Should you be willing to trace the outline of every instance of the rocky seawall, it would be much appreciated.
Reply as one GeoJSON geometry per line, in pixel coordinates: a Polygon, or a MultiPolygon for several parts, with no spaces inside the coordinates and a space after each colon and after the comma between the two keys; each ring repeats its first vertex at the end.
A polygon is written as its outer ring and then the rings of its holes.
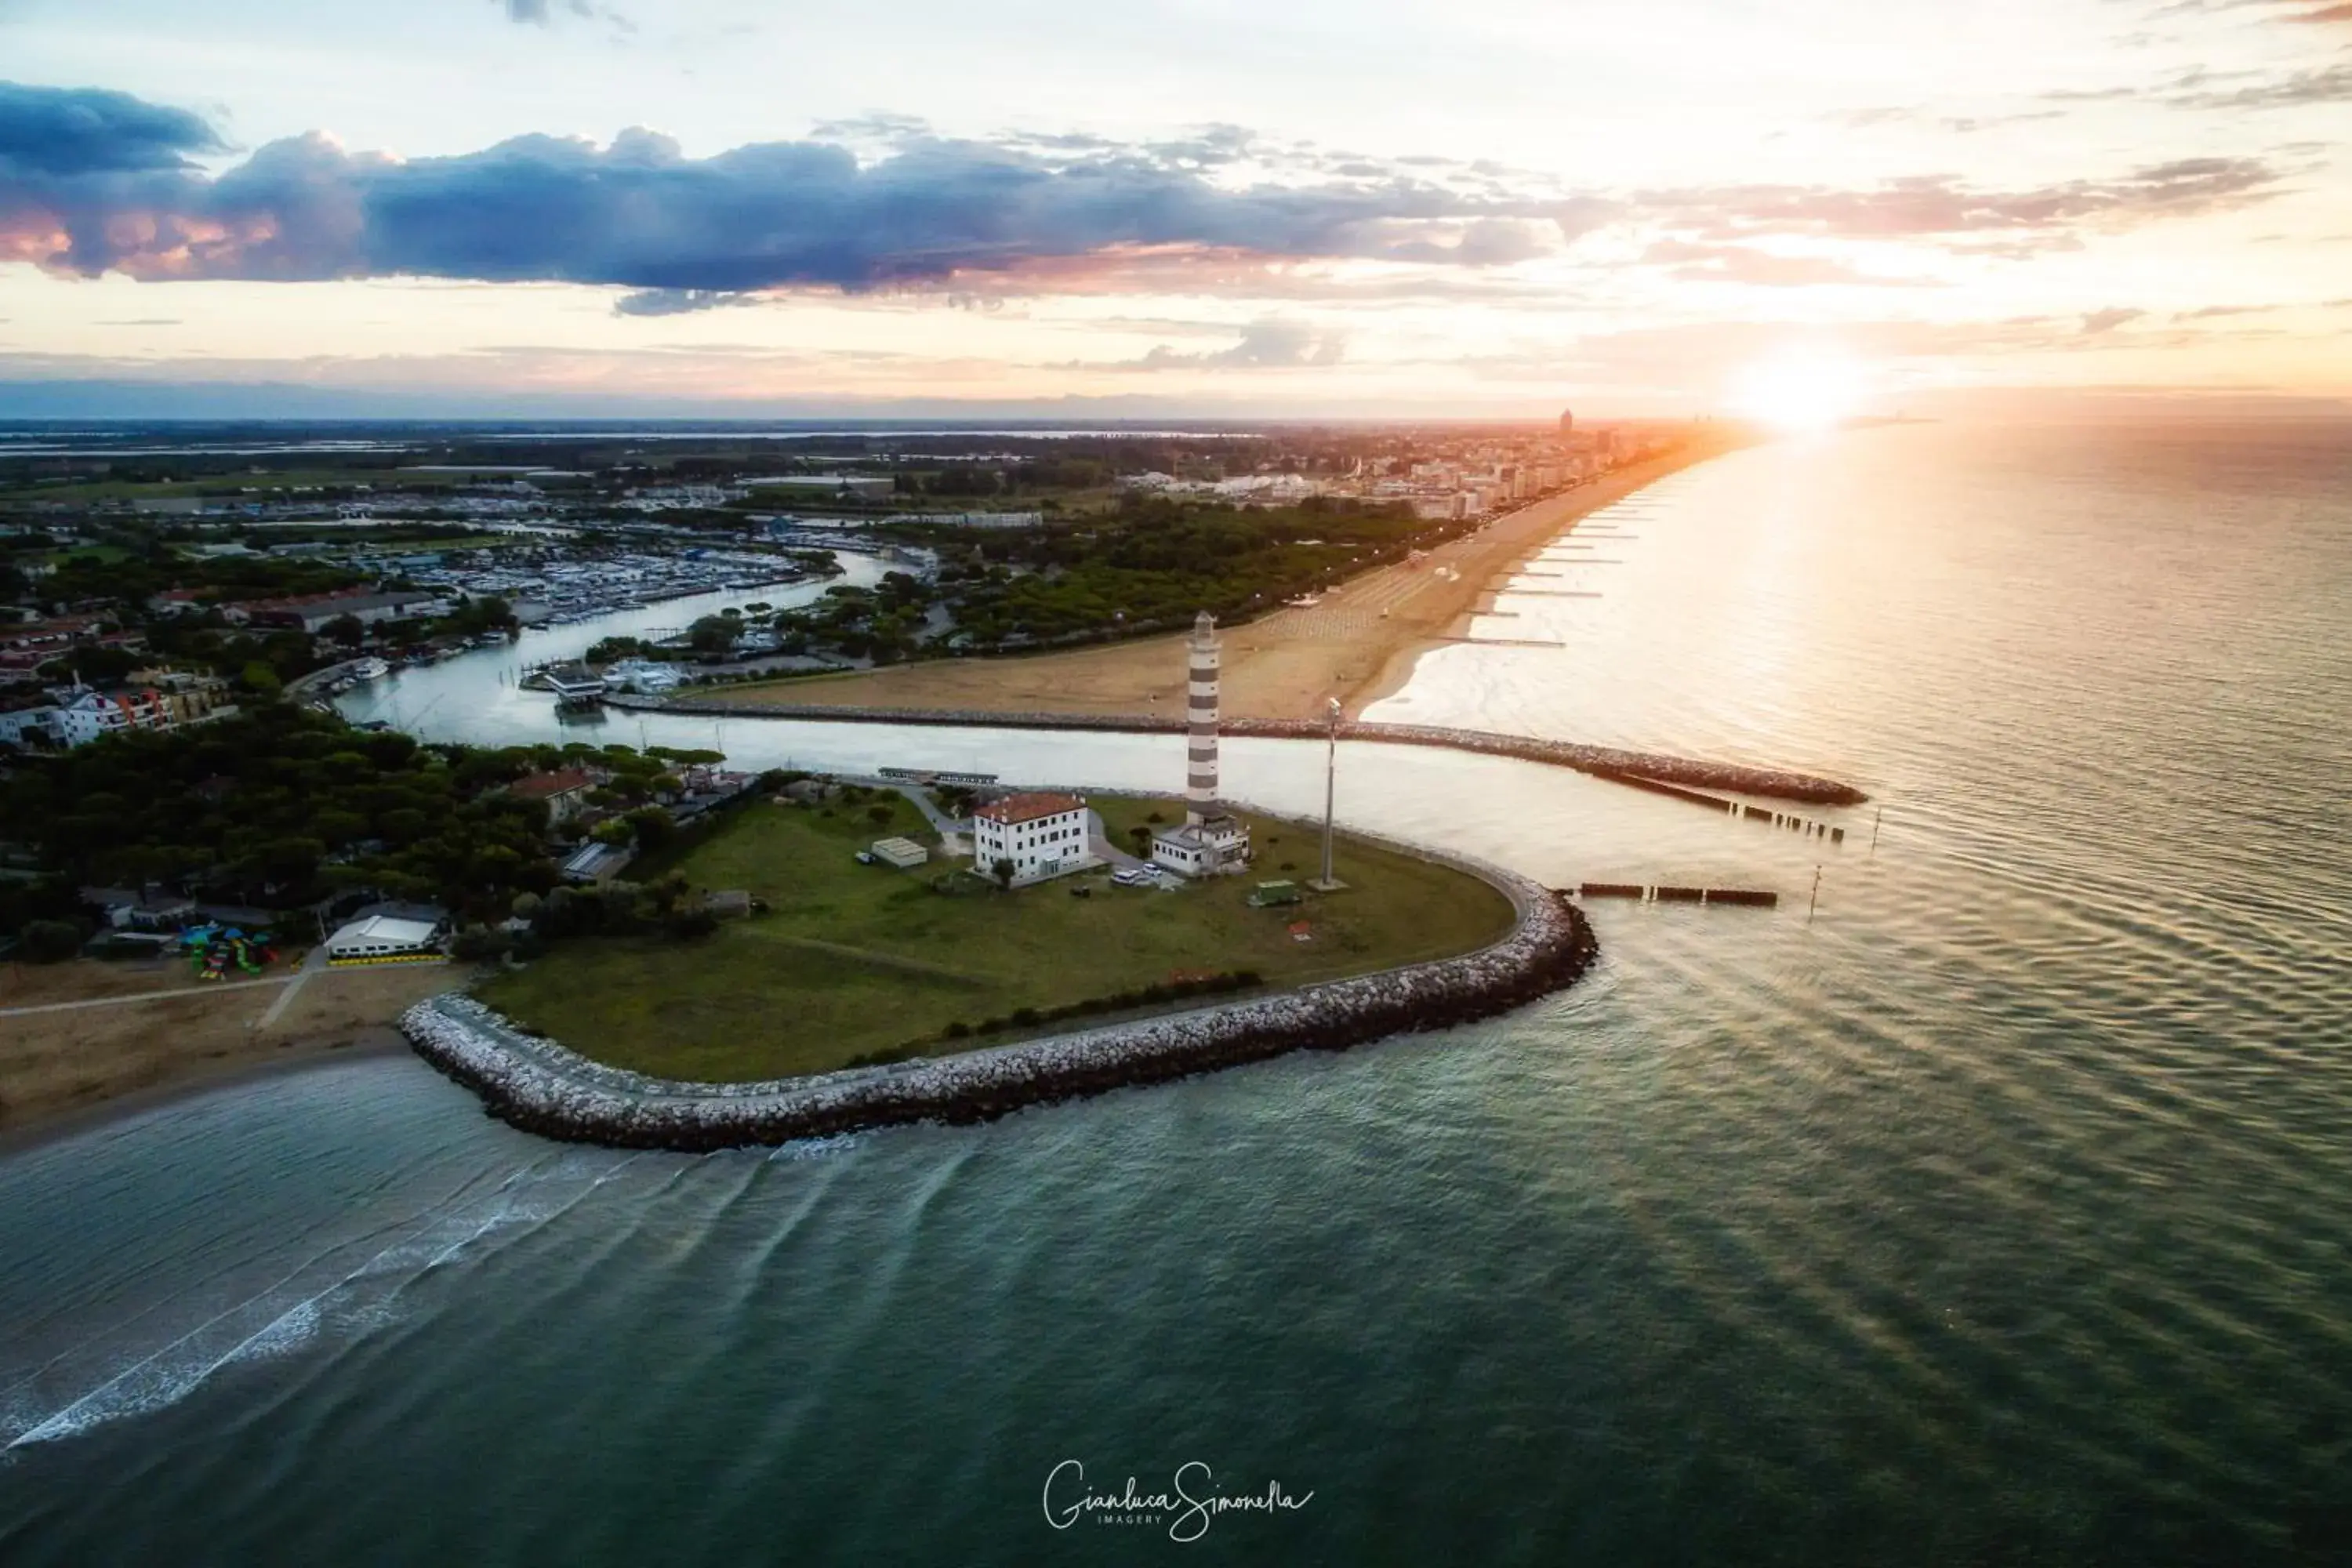
{"type": "MultiPolygon", "coordinates": [[[[1338,727],[1342,740],[1435,747],[1557,765],[1623,783],[1629,775],[1683,785],[1717,788],[1763,797],[1824,805],[1851,805],[1866,802],[1867,793],[1843,782],[1799,773],[1503,733],[1345,720],[1338,727]]],[[[718,698],[607,698],[612,706],[662,711],[786,721],[1172,734],[1184,729],[1182,719],[1155,715],[1097,715],[1055,712],[1003,712],[959,710],[740,703],[718,698]]],[[[1325,739],[1327,728],[1318,721],[1226,719],[1221,731],[1231,736],[1308,740],[1325,739]]]]}
{"type": "Polygon", "coordinates": [[[1394,1035],[1450,1027],[1507,1012],[1575,983],[1598,957],[1598,942],[1580,911],[1560,896],[1512,872],[1435,856],[1488,879],[1511,897],[1519,917],[1508,937],[1475,953],[1265,996],[931,1059],[770,1082],[715,1085],[660,1079],[593,1063],[553,1041],[527,1034],[483,1005],[458,994],[440,996],[411,1007],[399,1025],[420,1056],[479,1095],[490,1114],[543,1137],[614,1146],[695,1151],[782,1142],[910,1121],[980,1122],[1034,1105],[1171,1079],[1304,1049],[1339,1050],[1394,1035]]]}

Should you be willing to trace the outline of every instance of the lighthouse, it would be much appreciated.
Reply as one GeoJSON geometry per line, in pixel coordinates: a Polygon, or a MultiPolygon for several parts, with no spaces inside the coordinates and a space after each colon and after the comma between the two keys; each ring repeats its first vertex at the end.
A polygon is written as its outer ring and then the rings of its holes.
{"type": "Polygon", "coordinates": [[[1152,837],[1150,858],[1160,867],[1190,879],[1241,870],[1252,856],[1247,825],[1225,811],[1219,803],[1220,641],[1212,614],[1201,612],[1187,645],[1188,672],[1186,818],[1181,825],[1163,828],[1152,837]]]}
{"type": "Polygon", "coordinates": [[[1214,617],[1205,611],[1199,613],[1189,646],[1187,825],[1198,829],[1217,815],[1221,642],[1216,633],[1214,617]]]}

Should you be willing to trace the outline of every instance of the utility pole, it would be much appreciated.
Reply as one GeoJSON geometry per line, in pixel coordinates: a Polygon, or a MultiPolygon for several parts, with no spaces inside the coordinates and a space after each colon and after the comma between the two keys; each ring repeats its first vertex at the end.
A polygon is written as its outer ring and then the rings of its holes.
{"type": "Polygon", "coordinates": [[[1822,867],[1817,864],[1808,907],[1807,925],[1811,924],[1818,900],[1818,893],[1822,877],[1822,867]]]}
{"type": "Polygon", "coordinates": [[[1874,820],[1874,830],[1870,847],[1870,853],[1874,854],[1879,834],[1880,826],[1883,822],[1884,807],[1882,805],[1876,811],[1874,820]]]}
{"type": "Polygon", "coordinates": [[[1328,892],[1339,889],[1334,871],[1334,824],[1336,784],[1336,749],[1337,727],[1342,711],[1339,700],[1331,698],[1327,704],[1327,793],[1325,819],[1323,828],[1321,877],[1318,884],[1318,890],[1328,892]]]}

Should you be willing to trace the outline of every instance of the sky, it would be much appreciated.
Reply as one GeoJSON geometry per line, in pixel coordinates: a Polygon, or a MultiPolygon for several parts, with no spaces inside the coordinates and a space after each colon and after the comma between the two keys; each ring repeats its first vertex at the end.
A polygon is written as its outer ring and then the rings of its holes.
{"type": "Polygon", "coordinates": [[[1286,0],[846,4],[845,0],[412,0],[401,6],[236,0],[0,0],[0,413],[312,408],[323,414],[1224,414],[1235,416],[1538,416],[1568,405],[1601,416],[1758,412],[1808,397],[1876,412],[2156,397],[2301,409],[2352,392],[2352,0],[1286,0]]]}

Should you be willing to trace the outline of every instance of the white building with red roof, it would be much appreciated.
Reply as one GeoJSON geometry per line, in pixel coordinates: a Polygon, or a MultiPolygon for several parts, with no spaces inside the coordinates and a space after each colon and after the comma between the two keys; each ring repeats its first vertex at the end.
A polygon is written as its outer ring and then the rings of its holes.
{"type": "Polygon", "coordinates": [[[1029,792],[1004,796],[976,808],[972,818],[976,871],[995,878],[1000,862],[1009,862],[1013,866],[1012,885],[1017,887],[1093,868],[1100,863],[1089,847],[1087,806],[1082,797],[1061,794],[1029,792]]]}

